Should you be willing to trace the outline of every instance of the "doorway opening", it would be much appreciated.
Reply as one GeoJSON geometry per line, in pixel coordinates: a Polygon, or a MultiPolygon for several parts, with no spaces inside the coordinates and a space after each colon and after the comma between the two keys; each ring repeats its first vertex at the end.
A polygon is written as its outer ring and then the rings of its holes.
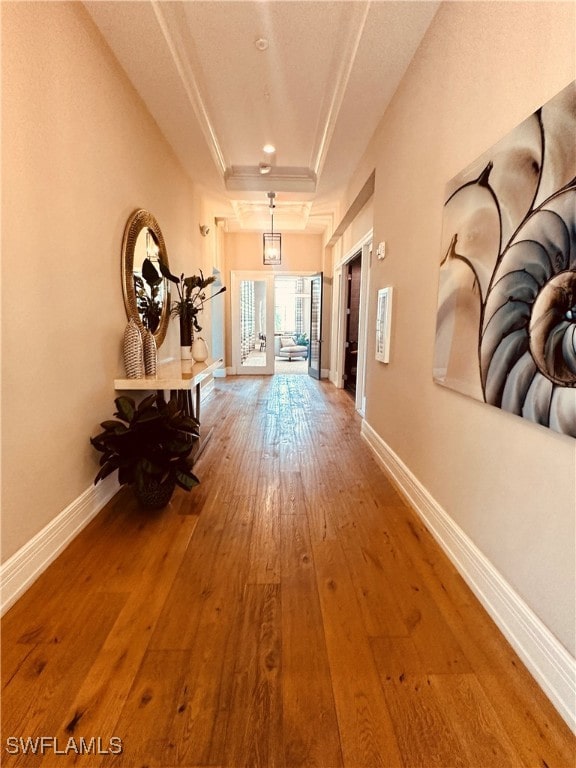
{"type": "Polygon", "coordinates": [[[362,256],[360,252],[346,264],[346,287],[347,291],[346,300],[346,325],[344,367],[344,388],[355,397],[356,393],[358,371],[358,360],[360,317],[361,278],[362,256]]]}
{"type": "Polygon", "coordinates": [[[266,375],[276,373],[304,373],[319,378],[321,353],[321,317],[322,273],[277,274],[258,271],[231,271],[232,348],[232,374],[266,375]]]}
{"type": "Polygon", "coordinates": [[[308,362],[310,346],[310,313],[311,291],[311,277],[302,275],[276,275],[274,281],[274,373],[289,374],[308,374],[308,362]]]}

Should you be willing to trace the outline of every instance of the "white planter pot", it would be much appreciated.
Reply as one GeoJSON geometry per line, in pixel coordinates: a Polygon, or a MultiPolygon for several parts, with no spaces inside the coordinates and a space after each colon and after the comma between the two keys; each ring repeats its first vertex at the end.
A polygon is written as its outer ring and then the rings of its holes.
{"type": "Polygon", "coordinates": [[[192,357],[195,361],[199,362],[203,362],[207,359],[209,355],[207,345],[202,337],[196,337],[192,344],[191,351],[192,357]]]}

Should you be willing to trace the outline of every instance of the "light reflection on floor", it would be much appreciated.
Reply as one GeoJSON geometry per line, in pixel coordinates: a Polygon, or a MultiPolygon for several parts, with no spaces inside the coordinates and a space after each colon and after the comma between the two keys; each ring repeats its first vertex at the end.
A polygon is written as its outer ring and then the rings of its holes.
{"type": "MultiPolygon", "coordinates": [[[[274,362],[274,372],[277,374],[308,374],[308,361],[303,359],[289,360],[276,358],[274,362]]],[[[255,367],[265,366],[265,351],[252,350],[242,365],[246,366],[255,367]]]]}

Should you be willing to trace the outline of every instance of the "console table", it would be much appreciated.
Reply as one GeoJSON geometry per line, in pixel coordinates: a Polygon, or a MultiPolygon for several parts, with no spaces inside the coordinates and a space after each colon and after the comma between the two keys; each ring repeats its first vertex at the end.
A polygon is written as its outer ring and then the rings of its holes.
{"type": "MultiPolygon", "coordinates": [[[[188,415],[193,416],[200,424],[200,413],[201,383],[217,369],[223,366],[223,358],[208,359],[204,362],[197,362],[190,360],[172,360],[158,364],[156,376],[146,376],[142,378],[121,378],[114,380],[114,390],[145,391],[156,390],[160,396],[164,398],[164,392],[168,390],[171,394],[176,394],[180,406],[188,415]]],[[[197,456],[201,452],[210,436],[211,431],[201,436],[197,456]]]]}

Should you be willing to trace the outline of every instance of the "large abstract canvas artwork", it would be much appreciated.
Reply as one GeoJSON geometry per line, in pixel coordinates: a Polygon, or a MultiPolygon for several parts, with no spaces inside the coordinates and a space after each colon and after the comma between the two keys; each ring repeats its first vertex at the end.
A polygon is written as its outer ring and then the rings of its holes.
{"type": "Polygon", "coordinates": [[[566,435],[576,437],[576,80],[554,97],[456,177],[447,185],[443,221],[434,367],[434,378],[437,382],[566,435]]]}

